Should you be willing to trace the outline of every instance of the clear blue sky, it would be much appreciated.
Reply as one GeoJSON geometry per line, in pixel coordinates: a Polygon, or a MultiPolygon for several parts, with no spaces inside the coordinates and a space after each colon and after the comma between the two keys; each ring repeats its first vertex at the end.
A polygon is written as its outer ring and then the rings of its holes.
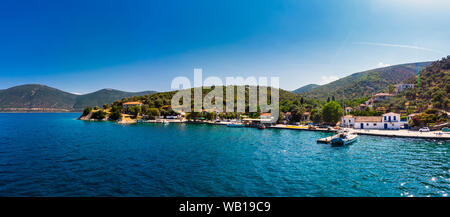
{"type": "Polygon", "coordinates": [[[173,77],[182,75],[192,77],[194,68],[203,68],[204,76],[279,76],[281,88],[291,90],[310,83],[324,83],[356,72],[381,66],[420,61],[436,60],[450,54],[450,3],[445,0],[401,0],[279,1],[205,0],[181,1],[177,0],[145,1],[116,1],[112,0],[98,1],[34,1],[4,0],[0,5],[0,89],[27,83],[39,83],[76,93],[87,93],[103,88],[112,88],[130,91],[155,90],[168,91],[173,77]]]}

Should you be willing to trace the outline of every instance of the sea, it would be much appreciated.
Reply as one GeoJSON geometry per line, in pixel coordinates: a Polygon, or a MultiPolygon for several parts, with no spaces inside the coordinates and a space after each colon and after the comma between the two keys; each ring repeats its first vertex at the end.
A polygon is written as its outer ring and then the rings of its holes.
{"type": "Polygon", "coordinates": [[[94,196],[135,196],[139,197],[198,196],[317,197],[447,197],[450,192],[450,141],[365,136],[360,134],[356,143],[342,147],[335,147],[328,144],[318,144],[316,140],[333,134],[324,132],[272,129],[232,128],[221,125],[174,123],[166,125],[156,123],[121,125],[111,122],[83,121],[77,120],[81,113],[0,113],[0,196],[29,196],[33,197],[74,196],[89,197],[94,196]]]}

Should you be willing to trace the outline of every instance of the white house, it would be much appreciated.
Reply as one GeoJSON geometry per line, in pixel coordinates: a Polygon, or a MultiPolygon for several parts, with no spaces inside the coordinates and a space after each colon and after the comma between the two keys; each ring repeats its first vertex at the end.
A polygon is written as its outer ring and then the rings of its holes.
{"type": "Polygon", "coordinates": [[[346,115],[341,118],[341,125],[344,127],[354,127],[355,121],[355,117],[352,115],[346,115]]]}
{"type": "Polygon", "coordinates": [[[400,114],[395,113],[391,112],[389,113],[383,114],[383,129],[400,129],[400,124],[401,126],[400,119],[400,114]]]}
{"type": "Polygon", "coordinates": [[[414,84],[399,84],[395,85],[395,93],[397,94],[405,90],[410,88],[414,88],[414,84]]]}
{"type": "Polygon", "coordinates": [[[143,104],[141,102],[137,101],[133,102],[127,102],[123,103],[123,108],[128,112],[130,107],[135,106],[142,106],[143,104]]]}
{"type": "Polygon", "coordinates": [[[383,116],[359,116],[355,117],[355,121],[354,128],[357,129],[384,129],[395,130],[399,129],[402,124],[400,120],[400,114],[399,114],[391,112],[389,113],[383,114],[383,116]]]}
{"type": "Polygon", "coordinates": [[[383,117],[381,116],[356,116],[355,119],[355,123],[354,128],[357,129],[383,129],[383,126],[382,121],[383,117]]]}
{"type": "Polygon", "coordinates": [[[270,123],[275,120],[273,119],[275,118],[274,115],[273,117],[271,113],[261,113],[260,115],[260,119],[261,123],[270,123]]]}
{"type": "Polygon", "coordinates": [[[391,96],[392,98],[393,94],[385,93],[378,93],[374,95],[373,95],[371,99],[374,101],[372,102],[378,102],[388,100],[391,96]]]}

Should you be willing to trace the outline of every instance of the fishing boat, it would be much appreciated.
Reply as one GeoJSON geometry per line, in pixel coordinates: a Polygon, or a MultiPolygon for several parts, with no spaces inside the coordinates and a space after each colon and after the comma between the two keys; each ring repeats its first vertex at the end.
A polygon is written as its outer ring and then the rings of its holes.
{"type": "Polygon", "coordinates": [[[226,125],[228,126],[226,127],[242,127],[245,125],[241,123],[231,123],[226,125]]]}
{"type": "Polygon", "coordinates": [[[358,135],[346,132],[344,133],[339,133],[336,137],[331,139],[331,144],[334,145],[342,146],[343,145],[347,145],[352,143],[356,141],[357,141],[357,136],[358,135]]]}

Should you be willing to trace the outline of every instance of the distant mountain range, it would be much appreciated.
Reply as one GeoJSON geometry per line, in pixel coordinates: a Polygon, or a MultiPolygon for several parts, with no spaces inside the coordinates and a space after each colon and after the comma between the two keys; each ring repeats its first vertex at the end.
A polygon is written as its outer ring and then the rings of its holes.
{"type": "MultiPolygon", "coordinates": [[[[416,63],[409,63],[374,69],[366,71],[355,73],[327,84],[311,88],[305,86],[294,91],[298,92],[309,88],[311,89],[299,93],[305,97],[323,100],[325,100],[329,97],[335,96],[336,99],[341,99],[345,96],[345,99],[351,99],[363,97],[369,97],[374,94],[380,92],[385,91],[390,84],[396,84],[401,83],[416,75],[416,63]]],[[[430,62],[418,62],[419,70],[423,69],[432,64],[431,60],[430,62]]]]}
{"type": "Polygon", "coordinates": [[[112,89],[104,89],[91,93],[82,95],[78,95],[62,91],[58,89],[38,84],[28,84],[13,87],[6,89],[0,91],[0,111],[50,111],[48,112],[57,111],[55,112],[79,111],[88,106],[101,106],[104,104],[109,104],[116,100],[119,100],[125,97],[148,95],[155,93],[157,91],[128,92],[112,89]]]}
{"type": "Polygon", "coordinates": [[[303,86],[297,89],[292,91],[293,93],[297,93],[297,94],[306,92],[312,89],[320,86],[321,85],[313,84],[310,84],[303,86]]]}

